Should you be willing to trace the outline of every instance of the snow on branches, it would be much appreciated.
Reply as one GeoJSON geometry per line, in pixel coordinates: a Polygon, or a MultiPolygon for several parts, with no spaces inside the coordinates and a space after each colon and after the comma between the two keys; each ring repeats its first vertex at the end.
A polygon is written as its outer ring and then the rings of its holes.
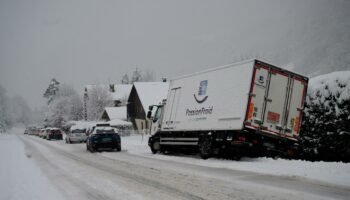
{"type": "Polygon", "coordinates": [[[311,159],[323,160],[350,161],[350,89],[350,71],[340,71],[312,78],[309,83],[309,87],[304,112],[304,119],[302,125],[301,137],[305,156],[311,159]]]}

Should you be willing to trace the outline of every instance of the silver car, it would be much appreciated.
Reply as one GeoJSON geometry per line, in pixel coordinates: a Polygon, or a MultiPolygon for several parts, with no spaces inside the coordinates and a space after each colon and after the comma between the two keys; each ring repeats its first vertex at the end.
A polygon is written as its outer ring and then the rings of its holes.
{"type": "Polygon", "coordinates": [[[87,137],[86,132],[86,130],[84,129],[74,129],[72,130],[68,133],[67,133],[65,141],[67,142],[65,143],[79,143],[86,142],[87,137]]]}

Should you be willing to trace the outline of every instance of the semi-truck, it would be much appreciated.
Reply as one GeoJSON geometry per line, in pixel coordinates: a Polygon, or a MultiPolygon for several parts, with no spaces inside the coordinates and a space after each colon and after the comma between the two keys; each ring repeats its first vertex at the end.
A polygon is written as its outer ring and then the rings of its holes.
{"type": "Polygon", "coordinates": [[[200,156],[205,159],[217,154],[227,154],[239,159],[241,156],[258,155],[296,155],[298,148],[299,132],[301,124],[303,107],[307,90],[308,80],[306,76],[278,67],[256,59],[252,59],[215,68],[175,78],[170,81],[169,91],[165,100],[158,105],[150,106],[147,115],[151,122],[150,130],[151,136],[148,143],[153,153],[185,149],[193,149],[199,152],[200,156]]]}

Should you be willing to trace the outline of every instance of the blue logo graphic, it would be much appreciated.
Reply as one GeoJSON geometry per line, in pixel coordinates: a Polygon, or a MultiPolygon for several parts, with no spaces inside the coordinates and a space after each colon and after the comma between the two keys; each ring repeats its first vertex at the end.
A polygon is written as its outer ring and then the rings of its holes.
{"type": "MultiPolygon", "coordinates": [[[[203,80],[205,81],[201,81],[200,84],[198,92],[198,96],[202,96],[206,95],[207,92],[208,80],[203,80]]],[[[197,103],[201,103],[200,104],[206,101],[208,97],[208,96],[203,97],[203,99],[198,99],[196,95],[194,93],[194,97],[197,103]]]]}
{"type": "Polygon", "coordinates": [[[205,81],[201,81],[200,83],[199,92],[198,90],[198,95],[206,95],[207,88],[208,82],[208,80],[203,80],[205,81]]]}

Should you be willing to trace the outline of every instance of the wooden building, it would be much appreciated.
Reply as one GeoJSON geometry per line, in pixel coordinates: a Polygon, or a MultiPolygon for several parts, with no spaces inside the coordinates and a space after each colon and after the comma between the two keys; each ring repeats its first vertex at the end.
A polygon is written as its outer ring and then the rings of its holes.
{"type": "Polygon", "coordinates": [[[135,129],[140,133],[148,133],[149,128],[150,124],[149,120],[147,119],[147,115],[148,109],[150,105],[158,105],[162,100],[166,98],[169,86],[169,82],[137,82],[134,83],[129,96],[128,101],[127,107],[128,119],[132,122],[135,129]]]}

